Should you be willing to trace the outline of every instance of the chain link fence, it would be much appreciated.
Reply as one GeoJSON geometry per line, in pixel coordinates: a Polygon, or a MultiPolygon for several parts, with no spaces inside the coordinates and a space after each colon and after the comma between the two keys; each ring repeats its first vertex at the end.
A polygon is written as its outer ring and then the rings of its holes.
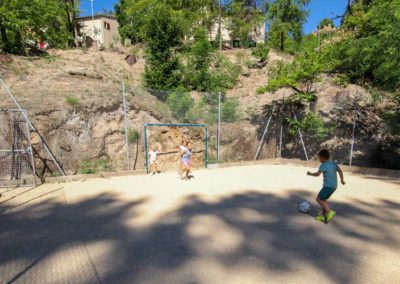
{"type": "Polygon", "coordinates": [[[36,186],[35,171],[35,164],[34,166],[29,127],[26,118],[26,111],[12,110],[0,110],[0,187],[31,186],[36,186]]]}
{"type": "MultiPolygon", "coordinates": [[[[208,156],[209,164],[280,158],[305,160],[316,159],[316,154],[323,148],[331,151],[332,159],[341,164],[374,167],[385,167],[385,161],[381,160],[382,143],[379,138],[382,128],[382,121],[376,113],[365,95],[357,94],[353,96],[340,93],[333,97],[329,111],[323,112],[317,110],[317,100],[304,103],[303,102],[292,105],[286,103],[285,99],[275,100],[250,114],[244,119],[239,103],[233,99],[229,99],[223,94],[193,93],[157,91],[131,88],[131,92],[137,101],[149,94],[157,99],[158,105],[159,122],[168,123],[193,123],[206,124],[209,130],[208,139],[208,156]]],[[[157,142],[166,145],[170,144],[167,137],[164,141],[161,137],[157,142]]],[[[188,136],[187,128],[184,136],[188,136]]],[[[174,145],[178,144],[176,140],[174,145]]]]}
{"type": "MultiPolygon", "coordinates": [[[[150,147],[155,146],[164,154],[159,156],[161,171],[175,171],[177,167],[177,148],[184,139],[193,143],[197,168],[204,167],[206,150],[208,165],[225,163],[279,158],[304,160],[315,159],[319,150],[323,148],[330,150],[333,159],[341,164],[372,167],[386,167],[393,168],[395,156],[382,144],[382,121],[365,97],[346,94],[339,94],[330,98],[329,107],[325,107],[322,112],[318,101],[290,105],[287,98],[269,100],[254,107],[246,107],[240,99],[220,93],[183,92],[151,90],[130,85],[108,87],[103,101],[86,103],[82,101],[77,105],[71,105],[62,110],[54,110],[35,112],[31,110],[30,116],[38,132],[32,132],[32,151],[38,176],[58,175],[58,170],[54,161],[59,161],[66,174],[91,174],[105,171],[146,170],[146,156],[150,147]],[[144,124],[161,124],[185,125],[185,127],[162,127],[149,129],[147,135],[149,149],[146,150],[144,124]],[[195,124],[205,125],[208,130],[206,147],[204,130],[188,126],[195,124]],[[47,154],[38,133],[46,143],[56,159],[47,154]]],[[[11,160],[2,153],[2,180],[6,173],[11,178],[11,160]]],[[[24,174],[32,174],[29,167],[25,166],[24,174]]],[[[12,149],[5,145],[2,150],[12,149]]]]}
{"type": "Polygon", "coordinates": [[[382,144],[379,136],[383,124],[365,97],[346,94],[339,94],[330,98],[329,109],[320,110],[318,97],[314,101],[290,103],[288,98],[273,100],[245,113],[245,109],[238,98],[234,99],[222,93],[210,93],[151,90],[135,86],[121,85],[120,89],[115,91],[111,107],[104,107],[93,110],[86,119],[88,139],[82,142],[88,143],[99,150],[91,154],[87,160],[74,162],[80,164],[80,173],[91,173],[104,170],[116,171],[123,170],[146,170],[146,159],[148,151],[154,146],[162,153],[159,157],[161,171],[175,171],[177,167],[177,149],[183,139],[191,142],[194,146],[196,165],[202,168],[207,150],[207,165],[235,162],[280,158],[306,160],[314,159],[321,148],[330,150],[333,159],[341,164],[374,167],[385,167],[387,163],[381,160],[382,144]],[[204,131],[190,125],[205,125],[207,129],[207,149],[204,148],[204,131]],[[176,126],[153,127],[145,133],[145,124],[168,124],[176,126]]]}

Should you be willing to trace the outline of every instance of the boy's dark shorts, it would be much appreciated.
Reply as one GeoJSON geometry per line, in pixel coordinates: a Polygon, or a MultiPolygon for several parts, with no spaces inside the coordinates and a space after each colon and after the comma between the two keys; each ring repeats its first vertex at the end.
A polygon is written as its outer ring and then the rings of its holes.
{"type": "Polygon", "coordinates": [[[325,200],[329,199],[330,196],[335,192],[336,188],[328,187],[323,187],[320,191],[318,195],[318,196],[321,200],[325,200]]]}

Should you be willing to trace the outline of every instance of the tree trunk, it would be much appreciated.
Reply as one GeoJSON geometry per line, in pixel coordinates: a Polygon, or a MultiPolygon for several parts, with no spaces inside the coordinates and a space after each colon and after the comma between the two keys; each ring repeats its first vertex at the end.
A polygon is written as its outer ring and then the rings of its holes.
{"type": "Polygon", "coordinates": [[[74,43],[75,47],[78,47],[78,36],[76,19],[75,8],[75,0],[64,0],[65,2],[65,7],[67,15],[68,26],[69,32],[73,35],[74,39],[74,43]]]}
{"type": "Polygon", "coordinates": [[[76,9],[75,0],[73,0],[71,1],[72,5],[72,21],[73,27],[74,39],[75,45],[77,48],[79,44],[78,39],[78,27],[76,11],[77,11],[76,9]]]}
{"type": "Polygon", "coordinates": [[[64,0],[65,4],[65,8],[67,16],[68,29],[71,34],[73,29],[72,26],[72,20],[70,11],[69,6],[69,0],[64,0]]]}
{"type": "Polygon", "coordinates": [[[136,170],[136,166],[138,158],[139,146],[139,139],[137,139],[136,146],[136,153],[134,165],[133,169],[136,170]]]}
{"type": "Polygon", "coordinates": [[[221,4],[221,0],[219,0],[219,8],[218,25],[218,37],[217,37],[219,41],[219,50],[222,50],[222,15],[221,4]]]}
{"type": "Polygon", "coordinates": [[[284,32],[281,32],[280,37],[280,50],[283,51],[284,51],[284,32]]]}
{"type": "Polygon", "coordinates": [[[0,31],[2,42],[4,46],[4,51],[9,52],[10,52],[9,48],[9,44],[6,30],[2,23],[0,21],[0,31]]]}

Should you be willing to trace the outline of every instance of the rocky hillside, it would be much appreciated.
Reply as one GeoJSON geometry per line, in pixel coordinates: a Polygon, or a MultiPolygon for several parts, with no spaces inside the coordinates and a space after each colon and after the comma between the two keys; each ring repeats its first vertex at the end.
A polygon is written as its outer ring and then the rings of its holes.
{"type": "MultiPolygon", "coordinates": [[[[69,174],[99,170],[120,170],[127,169],[121,87],[121,82],[125,81],[128,108],[129,129],[139,131],[140,137],[139,142],[132,140],[129,151],[131,158],[130,168],[142,169],[144,165],[143,123],[176,122],[167,106],[145,91],[141,89],[141,78],[144,68],[144,59],[140,55],[138,61],[131,66],[125,59],[129,50],[95,52],[91,51],[71,50],[65,51],[53,50],[47,58],[29,58],[0,55],[0,75],[8,84],[22,106],[26,109],[32,121],[37,127],[69,174]]],[[[224,51],[225,56],[233,62],[243,64],[242,73],[235,88],[227,92],[227,96],[237,98],[240,106],[240,121],[233,123],[223,123],[221,135],[222,149],[221,157],[224,161],[247,160],[253,159],[268,117],[271,104],[291,94],[290,90],[282,89],[275,93],[256,95],[257,88],[267,83],[269,66],[280,60],[290,60],[290,58],[271,52],[268,66],[260,69],[247,69],[244,58],[251,56],[245,50],[224,51]]],[[[183,136],[195,142],[196,158],[196,165],[201,166],[203,162],[203,148],[204,133],[190,129],[162,129],[149,133],[149,143],[154,144],[163,152],[172,152],[183,136]]],[[[355,85],[344,87],[336,86],[330,77],[324,77],[318,85],[319,92],[317,102],[312,106],[327,122],[334,121],[332,110],[337,103],[337,95],[344,94],[349,98],[354,98],[357,93],[367,93],[355,85]]],[[[392,167],[393,162],[391,158],[386,161],[376,158],[385,152],[383,144],[378,132],[368,138],[369,143],[364,142],[365,135],[361,132],[357,132],[358,138],[355,148],[355,162],[360,165],[392,167]]],[[[304,133],[308,154],[312,157],[321,145],[332,149],[336,154],[335,158],[344,163],[348,162],[349,140],[349,125],[343,125],[343,133],[336,133],[334,137],[324,141],[318,141],[304,133]]],[[[266,147],[263,148],[259,158],[269,158],[278,156],[277,147],[280,142],[280,132],[279,123],[284,117],[275,116],[272,121],[266,147]]],[[[304,158],[299,138],[289,134],[287,129],[283,129],[283,142],[282,156],[289,158],[304,158]]],[[[39,169],[43,168],[43,162],[47,158],[36,136],[33,141],[36,150],[36,161],[39,169]]],[[[215,159],[215,145],[216,129],[215,125],[210,125],[210,160],[215,159]]],[[[1,94],[0,108],[16,108],[3,90],[1,94]]],[[[171,153],[161,157],[166,169],[171,169],[176,154],[171,153]]],[[[400,155],[396,147],[388,152],[400,155]]],[[[55,169],[49,161],[48,166],[50,171],[55,169]]],[[[200,94],[192,94],[196,98],[200,94]]]]}

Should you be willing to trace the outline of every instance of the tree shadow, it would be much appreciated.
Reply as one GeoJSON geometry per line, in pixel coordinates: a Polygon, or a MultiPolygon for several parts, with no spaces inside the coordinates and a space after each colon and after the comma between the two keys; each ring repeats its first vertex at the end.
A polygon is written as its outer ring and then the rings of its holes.
{"type": "MultiPolygon", "coordinates": [[[[353,168],[352,172],[355,174],[359,174],[362,178],[372,180],[377,180],[382,181],[386,183],[392,183],[396,185],[400,185],[400,171],[398,174],[398,171],[394,170],[383,170],[380,174],[381,169],[375,169],[378,170],[376,174],[365,175],[365,171],[361,168],[353,168]]],[[[371,168],[367,170],[371,171],[371,168]]]]}
{"type": "MultiPolygon", "coordinates": [[[[216,201],[208,201],[197,195],[187,197],[179,208],[166,213],[150,225],[143,226],[127,225],[129,220],[137,220],[142,214],[139,208],[151,200],[146,198],[128,202],[122,201],[114,194],[103,194],[68,205],[55,199],[26,205],[17,212],[0,215],[0,280],[5,283],[28,282],[34,279],[43,281],[40,276],[46,275],[46,260],[62,253],[70,253],[78,264],[70,263],[61,259],[60,269],[69,271],[64,282],[77,283],[170,283],[199,283],[197,261],[216,263],[221,271],[234,271],[239,268],[255,266],[267,273],[272,272],[278,275],[294,275],[305,266],[310,267],[328,280],[339,283],[352,283],[357,276],[356,268],[365,254],[362,246],[374,242],[386,247],[397,247],[400,240],[390,231],[400,220],[395,213],[400,204],[387,200],[379,200],[379,210],[373,210],[378,204],[354,199],[352,204],[337,202],[331,204],[339,214],[330,225],[318,223],[308,216],[297,212],[297,204],[312,197],[309,192],[289,188],[284,196],[250,190],[229,196],[216,201]],[[94,245],[100,242],[111,243],[110,250],[105,255],[99,256],[94,245]],[[347,240],[358,241],[360,246],[346,245],[347,240]]],[[[2,212],[8,212],[7,204],[1,204],[2,212]]]]}

